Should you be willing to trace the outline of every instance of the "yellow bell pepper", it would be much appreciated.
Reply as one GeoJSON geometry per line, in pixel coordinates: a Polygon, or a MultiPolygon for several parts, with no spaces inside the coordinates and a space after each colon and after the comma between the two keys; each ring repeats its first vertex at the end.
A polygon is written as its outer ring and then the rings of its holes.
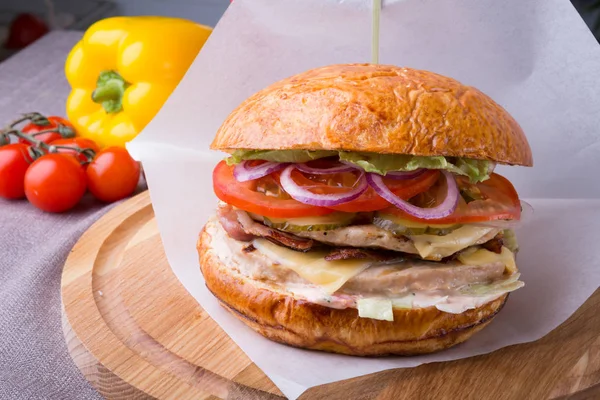
{"type": "Polygon", "coordinates": [[[114,17],[99,21],[88,28],[83,37],[69,53],[65,66],[65,73],[72,90],[67,100],[66,111],[67,117],[74,125],[79,135],[96,141],[100,147],[113,146],[123,146],[135,137],[157,113],[183,76],[211,33],[211,28],[187,20],[165,17],[114,17]]]}

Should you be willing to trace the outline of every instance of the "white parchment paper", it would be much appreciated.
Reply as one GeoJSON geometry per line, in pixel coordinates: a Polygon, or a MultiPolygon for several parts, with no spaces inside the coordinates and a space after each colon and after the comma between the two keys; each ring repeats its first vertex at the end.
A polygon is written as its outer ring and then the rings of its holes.
{"type": "Polygon", "coordinates": [[[195,244],[199,232],[218,201],[212,190],[211,170],[224,155],[207,149],[217,129],[232,109],[250,95],[277,80],[311,68],[334,63],[370,61],[371,0],[236,0],[228,9],[193,65],[158,115],[127,148],[144,163],[155,212],[169,263],[187,290],[291,400],[310,387],[392,368],[410,367],[429,362],[451,360],[490,352],[506,346],[539,339],[564,321],[583,304],[600,284],[600,177],[600,52],[598,44],[568,0],[409,0],[384,2],[381,18],[380,62],[429,70],[447,75],[484,91],[507,109],[522,124],[534,153],[534,168],[500,167],[496,170],[512,181],[522,197],[534,206],[534,217],[517,231],[521,248],[517,262],[526,286],[511,295],[510,301],[493,323],[466,343],[439,354],[408,358],[362,359],[294,349],[265,340],[222,310],[203,284],[195,244]]]}

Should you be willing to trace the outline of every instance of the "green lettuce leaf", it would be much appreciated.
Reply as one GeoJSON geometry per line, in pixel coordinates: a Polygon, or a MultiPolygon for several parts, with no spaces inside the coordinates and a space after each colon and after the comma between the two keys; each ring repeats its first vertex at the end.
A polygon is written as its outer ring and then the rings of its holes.
{"type": "Polygon", "coordinates": [[[236,164],[244,160],[262,160],[280,162],[305,162],[321,158],[339,155],[340,160],[355,164],[368,172],[373,172],[382,175],[392,171],[411,171],[421,168],[447,170],[451,172],[469,177],[472,184],[488,179],[493,166],[490,161],[461,158],[449,158],[442,156],[434,156],[430,157],[405,155],[379,154],[375,153],[334,151],[322,150],[315,151],[305,150],[236,150],[226,161],[228,165],[236,164]]]}
{"type": "Polygon", "coordinates": [[[301,162],[307,162],[316,159],[338,155],[338,151],[317,150],[319,151],[301,150],[236,150],[231,156],[226,159],[227,165],[233,165],[245,160],[261,160],[279,162],[292,162],[296,163],[301,162]]]}
{"type": "Polygon", "coordinates": [[[435,156],[429,157],[421,156],[366,153],[340,152],[340,159],[346,161],[356,164],[366,171],[384,175],[388,172],[395,171],[412,171],[421,168],[447,170],[456,174],[468,176],[471,182],[475,183],[483,181],[489,178],[489,174],[492,169],[493,165],[490,161],[459,158],[449,158],[442,156],[435,156]]]}
{"type": "Polygon", "coordinates": [[[485,296],[498,295],[514,291],[524,286],[524,282],[519,281],[520,273],[515,273],[505,279],[486,284],[475,284],[466,286],[459,290],[463,295],[472,296],[485,296]]]}
{"type": "Polygon", "coordinates": [[[456,158],[454,165],[456,169],[452,171],[456,173],[468,176],[473,183],[481,182],[489,178],[490,173],[492,172],[495,166],[495,163],[485,160],[480,160],[461,158],[456,158]]]}
{"type": "Polygon", "coordinates": [[[511,229],[505,229],[503,232],[503,239],[502,237],[503,245],[506,247],[514,253],[518,253],[519,247],[515,232],[511,229]]]}

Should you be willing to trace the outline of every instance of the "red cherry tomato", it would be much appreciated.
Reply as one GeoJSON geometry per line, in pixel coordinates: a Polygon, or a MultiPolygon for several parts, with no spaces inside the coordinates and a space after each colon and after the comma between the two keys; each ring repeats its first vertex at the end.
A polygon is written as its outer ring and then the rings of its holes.
{"type": "Polygon", "coordinates": [[[30,203],[42,210],[55,213],[67,211],[72,208],[78,203],[85,193],[86,189],[86,179],[84,170],[79,162],[72,155],[53,153],[41,157],[31,164],[25,175],[25,194],[30,203]]]}
{"type": "Polygon", "coordinates": [[[8,199],[20,199],[25,198],[24,179],[26,172],[30,165],[33,161],[29,154],[27,145],[20,143],[15,143],[0,147],[0,197],[8,199]]]}
{"type": "MultiPolygon", "coordinates": [[[[29,135],[33,135],[36,139],[41,141],[45,143],[49,143],[56,140],[63,139],[63,136],[57,131],[59,130],[41,134],[37,134],[38,132],[52,129],[57,128],[61,125],[72,130],[75,135],[75,129],[71,123],[67,120],[61,117],[55,116],[46,117],[51,124],[45,125],[39,125],[32,123],[26,125],[20,130],[29,135]]],[[[29,144],[27,140],[21,138],[18,142],[29,144]]]]}
{"type": "Polygon", "coordinates": [[[105,202],[113,202],[129,196],[135,191],[139,180],[140,172],[140,165],[129,154],[125,148],[112,146],[104,149],[98,153],[96,157],[88,166],[86,171],[88,188],[93,195],[98,199],[105,202]]]}
{"type": "Polygon", "coordinates": [[[49,144],[57,146],[68,147],[74,150],[63,148],[57,148],[57,152],[67,154],[71,154],[78,157],[79,161],[83,163],[89,161],[85,154],[83,154],[75,150],[75,148],[84,149],[91,149],[95,153],[99,153],[99,147],[93,140],[81,137],[77,137],[75,138],[59,139],[51,141],[49,144]]]}

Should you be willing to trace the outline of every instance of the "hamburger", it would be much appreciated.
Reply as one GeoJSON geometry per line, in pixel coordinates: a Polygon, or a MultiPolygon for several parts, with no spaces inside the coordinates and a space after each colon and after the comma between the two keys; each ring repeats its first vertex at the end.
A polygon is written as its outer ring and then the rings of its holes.
{"type": "Polygon", "coordinates": [[[495,165],[533,166],[532,153],[522,129],[509,113],[481,91],[434,72],[386,65],[346,64],[316,68],[276,82],[246,99],[223,121],[210,147],[229,154],[213,168],[213,188],[219,201],[197,240],[200,268],[208,288],[224,308],[264,337],[295,347],[360,356],[409,355],[432,353],[459,344],[487,326],[502,309],[511,292],[523,286],[515,260],[519,245],[513,232],[526,208],[509,180],[494,172],[495,165]]]}

